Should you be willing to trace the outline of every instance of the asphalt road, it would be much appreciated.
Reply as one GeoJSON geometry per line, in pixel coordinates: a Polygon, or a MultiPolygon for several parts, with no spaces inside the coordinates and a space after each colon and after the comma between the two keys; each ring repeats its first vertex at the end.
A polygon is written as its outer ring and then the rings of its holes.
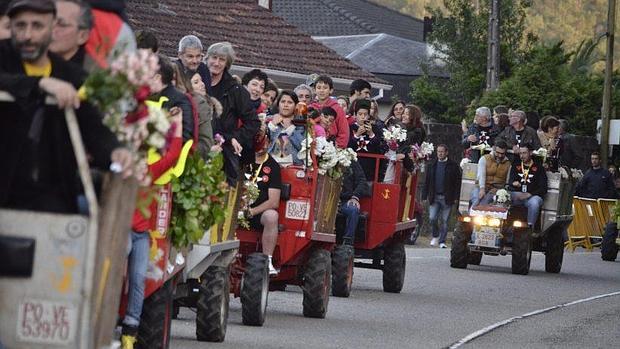
{"type": "Polygon", "coordinates": [[[381,272],[375,270],[355,269],[353,293],[350,298],[331,297],[327,317],[323,319],[309,319],[302,316],[302,295],[299,287],[290,287],[284,292],[270,292],[267,318],[263,327],[248,327],[241,324],[241,307],[239,299],[232,299],[227,335],[224,343],[210,344],[195,341],[194,313],[189,309],[182,309],[178,320],[173,320],[171,348],[320,348],[446,348],[450,346],[464,348],[620,348],[620,262],[602,262],[599,251],[566,253],[561,274],[548,274],[544,272],[544,255],[537,253],[533,255],[531,271],[528,276],[512,275],[510,271],[510,257],[496,257],[484,256],[481,266],[470,266],[465,270],[449,268],[449,249],[407,248],[407,272],[404,289],[400,294],[382,293],[381,272]],[[468,342],[462,340],[477,332],[483,335],[468,342]],[[522,315],[545,309],[542,313],[519,319],[522,315]],[[596,299],[585,300],[594,296],[614,293],[618,294],[596,299]],[[582,300],[575,304],[565,304],[582,300]]]}

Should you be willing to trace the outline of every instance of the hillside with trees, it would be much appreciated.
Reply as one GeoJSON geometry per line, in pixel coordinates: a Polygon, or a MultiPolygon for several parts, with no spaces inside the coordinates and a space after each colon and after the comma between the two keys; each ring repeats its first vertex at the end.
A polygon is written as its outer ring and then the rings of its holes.
{"type": "MultiPolygon", "coordinates": [[[[525,26],[527,32],[531,32],[538,37],[542,43],[550,44],[562,40],[567,51],[575,50],[583,40],[593,38],[605,32],[607,16],[607,0],[529,0],[530,8],[526,10],[525,26]]],[[[397,10],[417,18],[422,18],[430,15],[426,8],[439,8],[445,11],[444,0],[372,0],[372,1],[397,10]]],[[[479,11],[486,2],[485,0],[470,0],[479,11]]],[[[604,43],[597,48],[601,55],[604,51],[604,43]]],[[[615,52],[620,52],[620,43],[617,39],[615,52]]],[[[620,16],[617,15],[617,33],[620,27],[620,16]]],[[[616,65],[620,64],[620,59],[616,59],[616,65]]]]}

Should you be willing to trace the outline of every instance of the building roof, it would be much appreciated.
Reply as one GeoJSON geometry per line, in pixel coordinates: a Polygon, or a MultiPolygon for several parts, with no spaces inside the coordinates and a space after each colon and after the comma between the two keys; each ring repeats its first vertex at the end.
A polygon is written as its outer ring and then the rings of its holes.
{"type": "Polygon", "coordinates": [[[434,57],[434,51],[431,45],[421,42],[409,40],[387,34],[377,34],[319,37],[313,38],[329,47],[362,68],[375,74],[385,74],[418,76],[423,75],[422,67],[428,65],[430,75],[444,77],[448,76],[443,67],[442,61],[434,57]]]}
{"type": "Polygon", "coordinates": [[[256,0],[200,0],[196,1],[176,0],[127,0],[127,14],[134,29],[147,29],[152,31],[158,36],[161,53],[171,56],[177,56],[178,42],[183,36],[190,34],[198,36],[205,47],[219,41],[230,41],[234,47],[237,55],[235,65],[249,67],[268,68],[274,71],[294,73],[292,75],[307,75],[312,73],[327,74],[333,77],[349,80],[361,78],[376,84],[387,84],[384,80],[378,78],[345,59],[329,48],[315,41],[311,37],[259,5],[256,0]]]}
{"type": "Polygon", "coordinates": [[[418,41],[424,41],[424,24],[422,20],[411,17],[368,0],[272,0],[272,8],[274,13],[313,36],[336,36],[385,33],[411,40],[418,41]]]}

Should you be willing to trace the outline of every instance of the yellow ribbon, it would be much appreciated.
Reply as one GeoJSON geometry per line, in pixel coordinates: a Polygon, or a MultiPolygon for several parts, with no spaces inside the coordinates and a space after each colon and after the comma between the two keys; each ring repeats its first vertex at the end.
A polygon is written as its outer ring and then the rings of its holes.
{"type": "Polygon", "coordinates": [[[157,230],[152,230],[148,232],[151,240],[151,243],[149,257],[151,261],[156,261],[156,259],[155,259],[157,255],[158,247],[157,239],[162,239],[166,237],[157,230]]]}

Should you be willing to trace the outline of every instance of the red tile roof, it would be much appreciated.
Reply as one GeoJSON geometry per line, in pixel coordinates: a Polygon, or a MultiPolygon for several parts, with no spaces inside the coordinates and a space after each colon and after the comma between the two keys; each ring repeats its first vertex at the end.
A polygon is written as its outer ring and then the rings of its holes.
{"type": "Polygon", "coordinates": [[[329,75],[336,78],[351,79],[363,78],[371,82],[387,83],[360,68],[327,47],[315,41],[309,36],[267,10],[259,6],[257,0],[210,0],[127,0],[127,11],[130,22],[135,29],[147,29],[153,31],[158,37],[161,52],[170,56],[177,56],[178,42],[184,35],[192,34],[198,36],[206,47],[215,42],[230,41],[235,48],[237,56],[236,65],[270,69],[302,74],[316,73],[329,75]]]}

